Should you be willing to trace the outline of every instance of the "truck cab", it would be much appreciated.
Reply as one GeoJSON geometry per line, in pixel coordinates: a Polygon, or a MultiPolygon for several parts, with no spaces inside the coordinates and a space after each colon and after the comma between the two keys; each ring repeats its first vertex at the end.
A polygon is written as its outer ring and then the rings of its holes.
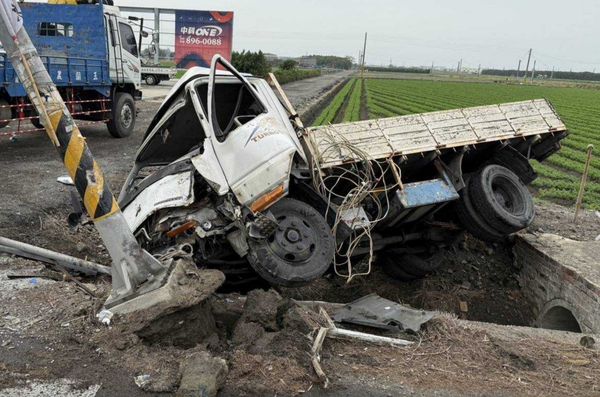
{"type": "MultiPolygon", "coordinates": [[[[102,4],[62,4],[22,3],[21,7],[25,26],[46,68],[64,99],[74,118],[98,122],[105,122],[111,135],[119,138],[129,136],[135,127],[136,110],[135,99],[141,99],[141,68],[136,37],[129,21],[122,17],[118,7],[102,4]]],[[[19,130],[24,120],[30,120],[35,127],[42,128],[41,124],[32,106],[28,102],[26,93],[9,61],[2,54],[0,63],[0,127],[5,127],[13,120],[18,120],[19,130]]]]}

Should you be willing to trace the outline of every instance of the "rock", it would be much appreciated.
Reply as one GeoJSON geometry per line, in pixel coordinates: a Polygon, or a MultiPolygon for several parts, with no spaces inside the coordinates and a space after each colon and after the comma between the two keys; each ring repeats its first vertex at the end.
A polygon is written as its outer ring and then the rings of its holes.
{"type": "Polygon", "coordinates": [[[81,253],[87,250],[87,246],[83,243],[82,242],[78,242],[76,245],[76,250],[80,253],[81,253]]]}
{"type": "Polygon", "coordinates": [[[228,373],[228,369],[226,361],[220,358],[214,357],[204,350],[190,354],[181,364],[182,374],[180,385],[176,393],[176,397],[212,397],[216,396],[219,389],[223,386],[228,373]]]}
{"type": "Polygon", "coordinates": [[[247,296],[246,302],[244,306],[244,313],[242,317],[246,322],[254,322],[263,326],[266,331],[275,331],[279,330],[277,319],[278,310],[280,306],[286,303],[286,300],[279,295],[276,291],[272,290],[267,291],[261,290],[252,290],[247,296]]]}
{"type": "Polygon", "coordinates": [[[593,337],[589,336],[583,336],[580,340],[580,345],[586,348],[592,349],[593,348],[595,344],[595,340],[593,337]]]}
{"type": "Polygon", "coordinates": [[[298,331],[305,335],[306,335],[312,332],[316,329],[320,327],[320,316],[312,310],[309,310],[296,304],[295,304],[290,307],[282,314],[280,322],[281,326],[286,329],[293,329],[298,331]]]}

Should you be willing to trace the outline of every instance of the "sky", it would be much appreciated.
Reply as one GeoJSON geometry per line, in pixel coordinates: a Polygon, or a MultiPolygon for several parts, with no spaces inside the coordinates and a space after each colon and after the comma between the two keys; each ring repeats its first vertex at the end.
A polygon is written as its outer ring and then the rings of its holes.
{"type": "MultiPolygon", "coordinates": [[[[463,59],[463,68],[477,68],[480,63],[483,68],[516,68],[519,60],[525,65],[529,48],[533,48],[532,62],[537,60],[537,70],[547,70],[600,71],[600,0],[422,0],[418,1],[392,0],[304,0],[300,1],[268,0],[169,0],[115,0],[115,5],[124,6],[176,8],[235,12],[233,50],[260,50],[282,56],[297,56],[315,54],[357,57],[363,43],[364,33],[368,32],[366,63],[372,65],[429,66],[433,63],[437,66],[455,67],[463,59]]],[[[173,32],[173,15],[164,14],[161,30],[173,32]]]]}

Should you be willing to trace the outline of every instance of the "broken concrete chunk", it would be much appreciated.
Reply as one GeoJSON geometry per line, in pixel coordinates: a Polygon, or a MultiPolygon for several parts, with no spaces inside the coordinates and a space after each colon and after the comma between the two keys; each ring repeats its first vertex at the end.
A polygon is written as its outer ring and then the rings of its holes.
{"type": "Polygon", "coordinates": [[[244,309],[243,319],[248,322],[254,322],[263,326],[266,331],[275,331],[279,330],[277,319],[278,310],[281,305],[285,304],[286,300],[279,295],[276,291],[272,290],[267,291],[261,290],[253,290],[248,294],[244,309]]]}
{"type": "Polygon", "coordinates": [[[212,397],[216,396],[219,389],[223,386],[228,373],[228,369],[226,361],[220,358],[211,356],[208,352],[200,351],[192,354],[181,364],[182,376],[179,388],[176,394],[177,397],[212,397]]]}

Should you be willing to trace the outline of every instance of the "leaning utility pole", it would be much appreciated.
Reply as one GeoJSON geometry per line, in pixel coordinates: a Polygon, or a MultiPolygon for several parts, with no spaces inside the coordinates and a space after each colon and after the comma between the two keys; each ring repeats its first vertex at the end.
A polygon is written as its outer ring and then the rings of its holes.
{"type": "MultiPolygon", "coordinates": [[[[168,268],[141,248],[129,227],[110,189],[109,184],[99,165],[95,160],[56,87],[45,68],[39,55],[23,25],[22,14],[16,0],[0,0],[0,39],[8,57],[40,118],[52,143],[56,148],[82,199],[89,216],[93,221],[111,257],[112,292],[105,307],[113,307],[122,303],[130,303],[138,296],[161,288],[169,276],[168,268]]],[[[147,299],[144,303],[147,307],[152,304],[147,299]]]]}
{"type": "Polygon", "coordinates": [[[364,79],[364,75],[365,63],[366,56],[367,38],[367,32],[365,32],[364,40],[364,44],[362,53],[361,72],[361,79],[364,79]]]}
{"type": "Polygon", "coordinates": [[[536,64],[536,60],[534,60],[534,62],[531,74],[531,78],[530,82],[533,83],[535,75],[536,64]]]}
{"type": "Polygon", "coordinates": [[[526,63],[526,68],[524,76],[524,80],[526,79],[528,74],[530,62],[532,53],[532,49],[530,48],[528,56],[527,65],[526,63]]]}
{"type": "Polygon", "coordinates": [[[517,77],[517,81],[519,78],[521,63],[523,61],[519,60],[518,65],[516,79],[517,77]]]}

